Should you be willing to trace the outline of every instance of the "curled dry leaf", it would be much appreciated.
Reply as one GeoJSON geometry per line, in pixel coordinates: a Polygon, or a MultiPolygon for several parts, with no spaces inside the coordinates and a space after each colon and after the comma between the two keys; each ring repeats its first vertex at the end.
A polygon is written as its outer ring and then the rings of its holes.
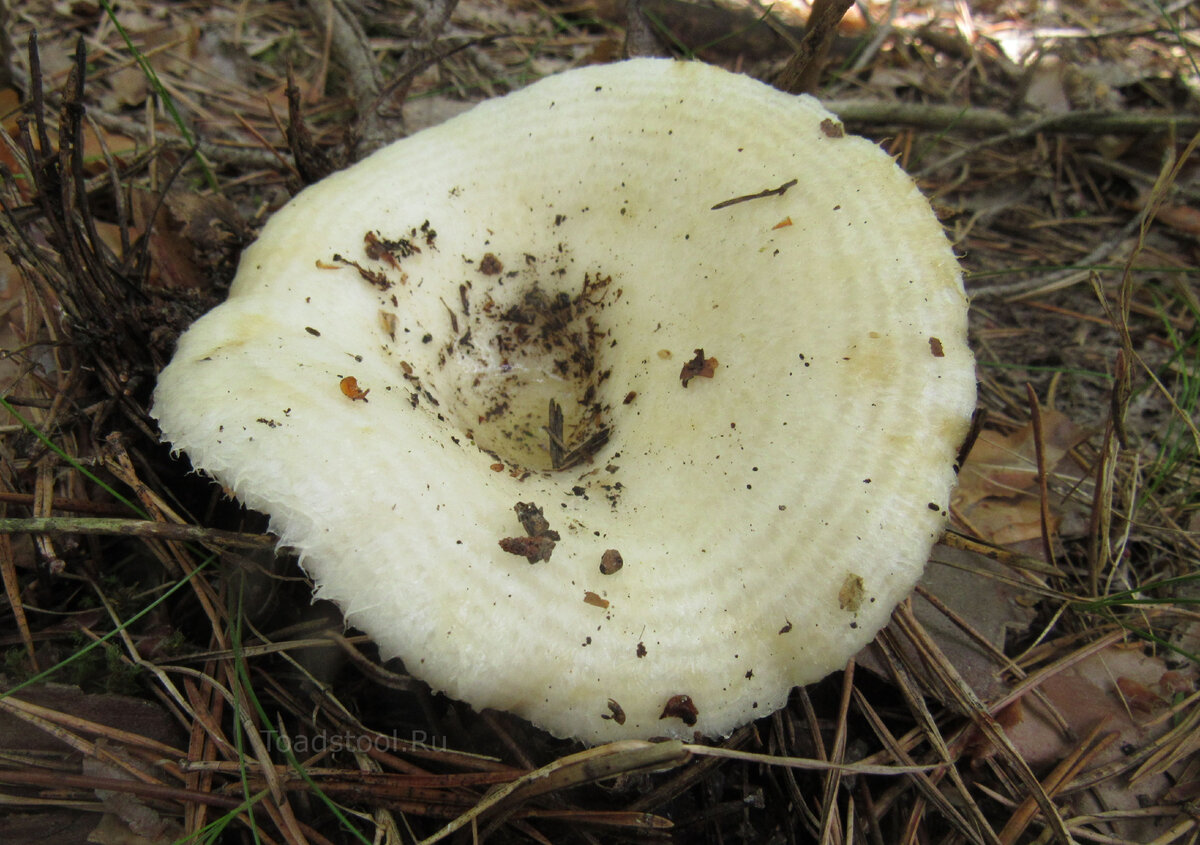
{"type": "MultiPolygon", "coordinates": [[[[1033,489],[1036,483],[1037,463],[1033,424],[1029,422],[1006,436],[992,430],[983,430],[960,472],[960,482],[952,498],[956,507],[965,507],[988,497],[1014,497],[1033,489]]],[[[1086,431],[1077,426],[1062,412],[1049,409],[1042,411],[1042,428],[1046,465],[1052,469],[1066,456],[1067,452],[1086,437],[1086,431]]]]}
{"type": "MultiPolygon", "coordinates": [[[[991,429],[982,431],[960,471],[959,485],[951,497],[953,510],[978,537],[994,544],[1010,546],[1041,537],[1041,510],[1037,477],[1037,459],[1033,425],[1028,423],[1005,436],[991,429]]],[[[1054,477],[1063,477],[1073,484],[1077,482],[1081,472],[1068,458],[1069,451],[1085,439],[1088,432],[1074,424],[1062,411],[1042,410],[1042,428],[1045,463],[1054,477]]],[[[1057,529],[1063,514],[1057,497],[1050,504],[1051,531],[1057,529]]]]}

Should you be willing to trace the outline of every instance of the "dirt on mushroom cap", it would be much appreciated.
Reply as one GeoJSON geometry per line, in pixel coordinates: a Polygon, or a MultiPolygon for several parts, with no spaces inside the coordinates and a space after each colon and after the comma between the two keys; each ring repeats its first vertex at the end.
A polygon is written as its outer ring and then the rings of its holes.
{"type": "Polygon", "coordinates": [[[404,141],[306,191],[275,217],[245,258],[228,302],[193,326],[161,380],[154,408],[165,438],[254,507],[265,511],[327,597],[417,676],[475,706],[512,710],[555,733],[594,742],[622,737],[718,735],[782,705],[790,688],[836,669],[872,636],[915,581],[943,521],[957,446],[974,405],[973,364],[965,343],[965,298],[954,257],[925,200],[885,154],[866,141],[821,129],[832,117],[815,103],[704,65],[639,60],[553,77],[404,141]],[[501,539],[547,536],[524,527],[513,507],[532,501],[558,537],[547,561],[505,552],[501,539]],[[590,443],[578,463],[552,470],[550,401],[563,410],[559,449],[590,443]],[[699,348],[720,359],[712,374],[681,384],[680,367],[699,348]],[[606,575],[597,566],[610,549],[619,549],[624,566],[606,575]],[[378,247],[406,239],[421,249],[406,255],[378,247]],[[351,374],[365,402],[338,387],[351,374]]]}

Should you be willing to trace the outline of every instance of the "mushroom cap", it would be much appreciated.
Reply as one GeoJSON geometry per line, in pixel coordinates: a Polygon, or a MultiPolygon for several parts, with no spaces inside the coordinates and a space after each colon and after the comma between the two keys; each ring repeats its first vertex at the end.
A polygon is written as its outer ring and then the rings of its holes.
{"type": "Polygon", "coordinates": [[[304,191],[273,217],[243,259],[227,300],[188,330],[158,384],[153,411],[165,439],[254,509],[268,513],[281,544],[295,548],[322,597],[432,687],[473,705],[515,712],[554,734],[595,742],[634,737],[720,735],[784,705],[790,689],[836,671],[880,629],[917,580],[945,521],[956,453],[974,408],[975,384],[960,271],[942,229],[911,179],[870,141],[850,136],[818,103],[703,64],[642,59],[555,75],[401,141],[304,191]],[[551,399],[561,408],[562,431],[550,420],[551,399]]]}

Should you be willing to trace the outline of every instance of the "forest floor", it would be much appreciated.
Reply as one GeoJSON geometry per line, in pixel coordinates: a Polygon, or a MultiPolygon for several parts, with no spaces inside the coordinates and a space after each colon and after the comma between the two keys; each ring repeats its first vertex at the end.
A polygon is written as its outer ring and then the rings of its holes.
{"type": "Polygon", "coordinates": [[[787,707],[723,739],[663,752],[646,745],[591,748],[552,738],[518,719],[434,695],[318,601],[292,556],[275,553],[262,516],[240,509],[159,443],[148,403],[181,331],[225,296],[240,254],[266,220],[314,175],[547,75],[639,52],[695,59],[772,81],[799,48],[807,5],[646,0],[633,18],[617,0],[314,0],[310,2],[0,2],[3,238],[0,259],[0,644],[0,841],[66,843],[481,841],[547,842],[1200,843],[1200,431],[1200,67],[1200,13],[1188,2],[865,1],[850,9],[805,82],[852,131],[875,139],[919,183],[962,257],[982,422],[952,502],[951,524],[914,596],[846,671],[794,693],[787,707]],[[288,143],[289,105],[310,133],[288,143]]]}

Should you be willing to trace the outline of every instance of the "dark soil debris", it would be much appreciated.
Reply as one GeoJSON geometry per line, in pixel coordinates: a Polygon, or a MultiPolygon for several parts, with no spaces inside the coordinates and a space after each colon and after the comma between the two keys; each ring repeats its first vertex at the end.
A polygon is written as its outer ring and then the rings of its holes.
{"type": "Polygon", "coordinates": [[[332,258],[334,263],[354,267],[362,278],[381,291],[385,291],[391,288],[394,283],[384,273],[364,267],[356,261],[345,258],[339,254],[335,254],[332,258]]]}
{"type": "Polygon", "coordinates": [[[845,136],[844,128],[841,123],[835,121],[829,118],[824,118],[820,124],[820,129],[823,135],[830,138],[841,138],[845,136]]]}
{"type": "Polygon", "coordinates": [[[619,725],[624,725],[626,720],[626,715],[620,705],[614,699],[609,698],[607,702],[609,713],[600,715],[602,719],[611,719],[619,725]]]}
{"type": "Polygon", "coordinates": [[[514,537],[502,538],[499,542],[501,549],[508,553],[524,557],[532,564],[539,562],[549,561],[555,546],[555,540],[547,536],[538,537],[514,537]]]}
{"type": "Polygon", "coordinates": [[[690,727],[695,725],[699,714],[698,709],[689,695],[679,694],[671,697],[667,702],[659,718],[661,719],[678,718],[686,725],[690,727]]]}
{"type": "Polygon", "coordinates": [[[560,537],[558,533],[550,529],[549,523],[544,516],[543,509],[532,503],[518,502],[514,509],[523,528],[531,536],[546,536],[558,541],[560,537]]]}
{"type": "Polygon", "coordinates": [[[620,570],[623,566],[623,558],[619,551],[612,549],[608,549],[602,554],[599,568],[601,573],[607,575],[611,575],[620,570]]]}
{"type": "Polygon", "coordinates": [[[690,381],[695,377],[713,378],[719,361],[714,357],[706,358],[702,348],[697,348],[693,358],[683,365],[680,374],[680,379],[683,387],[687,388],[690,381]]]}
{"type": "Polygon", "coordinates": [[[502,538],[498,543],[505,552],[525,557],[531,563],[542,561],[549,561],[556,544],[561,539],[558,532],[551,530],[542,509],[533,503],[518,502],[514,509],[523,528],[529,536],[502,538]]]}
{"type": "Polygon", "coordinates": [[[489,252],[484,254],[479,263],[479,268],[480,272],[487,276],[497,275],[504,271],[503,264],[493,253],[489,252]]]}

